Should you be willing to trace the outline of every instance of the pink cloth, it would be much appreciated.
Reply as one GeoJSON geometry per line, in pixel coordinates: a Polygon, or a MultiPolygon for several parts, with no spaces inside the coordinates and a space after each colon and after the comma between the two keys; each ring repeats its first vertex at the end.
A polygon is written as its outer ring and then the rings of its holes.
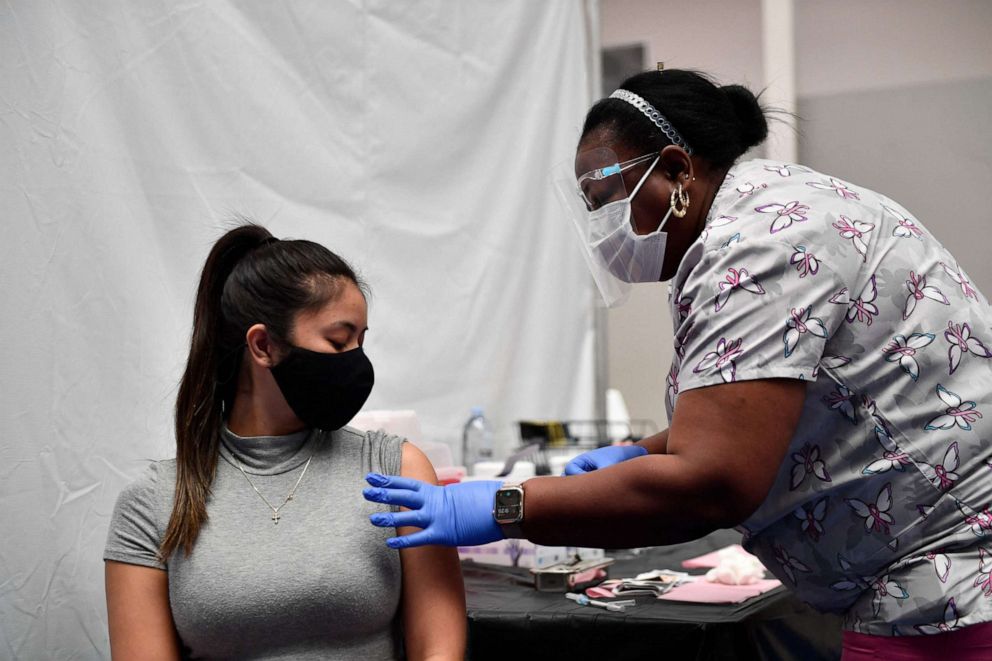
{"type": "Polygon", "coordinates": [[[719,553],[727,549],[738,549],[741,553],[748,554],[740,545],[730,545],[730,546],[682,562],[682,567],[687,569],[708,568],[712,568],[717,567],[720,563],[719,553]]]}
{"type": "Polygon", "coordinates": [[[591,598],[598,599],[608,599],[617,598],[611,587],[619,583],[619,581],[608,581],[596,586],[585,589],[585,594],[591,598]]]}
{"type": "Polygon", "coordinates": [[[702,603],[739,603],[782,585],[780,581],[772,579],[764,579],[756,583],[748,585],[731,585],[709,582],[704,579],[700,579],[674,588],[658,599],[665,600],[702,603]]]}

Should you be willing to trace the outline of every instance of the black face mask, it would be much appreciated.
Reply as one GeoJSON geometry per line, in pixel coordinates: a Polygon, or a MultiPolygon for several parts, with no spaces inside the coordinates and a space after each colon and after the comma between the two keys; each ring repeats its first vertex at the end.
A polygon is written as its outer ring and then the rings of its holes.
{"type": "Polygon", "coordinates": [[[371,363],[361,347],[340,353],[323,353],[292,346],[288,354],[276,365],[271,368],[271,372],[287,402],[299,419],[309,426],[325,430],[338,430],[349,422],[360,410],[370,395],[374,382],[374,371],[371,363]]]}

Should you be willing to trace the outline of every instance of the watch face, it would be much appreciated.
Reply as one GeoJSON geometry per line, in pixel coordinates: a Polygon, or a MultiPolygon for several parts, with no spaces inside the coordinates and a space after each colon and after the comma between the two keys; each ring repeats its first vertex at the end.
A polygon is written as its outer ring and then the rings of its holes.
{"type": "Polygon", "coordinates": [[[497,492],[495,502],[495,516],[497,520],[515,520],[519,517],[522,503],[522,492],[518,489],[506,489],[497,492]]]}

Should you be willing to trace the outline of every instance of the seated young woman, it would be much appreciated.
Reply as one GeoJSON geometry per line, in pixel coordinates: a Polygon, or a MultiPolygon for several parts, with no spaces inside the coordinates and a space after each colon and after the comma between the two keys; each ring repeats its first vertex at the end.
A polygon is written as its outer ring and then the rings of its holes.
{"type": "Polygon", "coordinates": [[[362,348],[367,328],[367,304],[363,285],[347,262],[317,243],[300,240],[278,240],[262,227],[250,224],[228,231],[212,248],[203,270],[196,299],[190,352],[175,408],[176,459],[155,462],[118,496],[104,554],[110,643],[114,659],[240,658],[347,659],[460,659],[464,656],[466,620],[463,587],[456,550],[439,547],[391,550],[383,542],[395,532],[368,526],[370,514],[396,510],[355,497],[366,473],[398,474],[436,482],[434,471],[424,454],[401,438],[345,427],[366,401],[374,382],[372,366],[362,348]]]}

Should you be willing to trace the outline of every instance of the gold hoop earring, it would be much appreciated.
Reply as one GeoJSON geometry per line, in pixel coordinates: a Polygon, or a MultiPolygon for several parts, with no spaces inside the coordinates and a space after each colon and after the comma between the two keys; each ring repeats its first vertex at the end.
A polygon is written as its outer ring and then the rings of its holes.
{"type": "Polygon", "coordinates": [[[689,197],[686,191],[684,191],[681,184],[679,184],[677,189],[672,191],[670,202],[671,212],[678,218],[682,218],[686,215],[690,202],[689,197]]]}

